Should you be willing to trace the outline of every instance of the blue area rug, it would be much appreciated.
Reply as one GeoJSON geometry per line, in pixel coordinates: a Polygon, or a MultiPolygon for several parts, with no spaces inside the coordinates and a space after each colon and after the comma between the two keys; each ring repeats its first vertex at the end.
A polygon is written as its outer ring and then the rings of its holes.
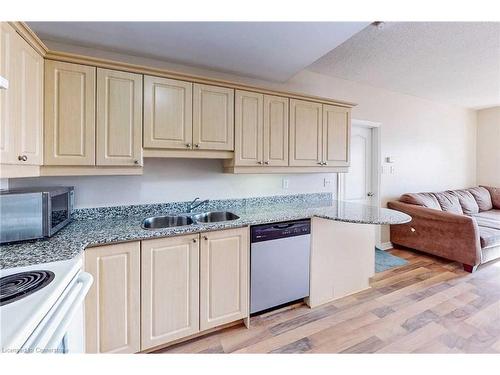
{"type": "Polygon", "coordinates": [[[377,273],[385,271],[389,269],[402,266],[408,264],[408,261],[399,257],[393,255],[385,251],[376,248],[375,251],[376,252],[375,257],[375,272],[377,273]]]}

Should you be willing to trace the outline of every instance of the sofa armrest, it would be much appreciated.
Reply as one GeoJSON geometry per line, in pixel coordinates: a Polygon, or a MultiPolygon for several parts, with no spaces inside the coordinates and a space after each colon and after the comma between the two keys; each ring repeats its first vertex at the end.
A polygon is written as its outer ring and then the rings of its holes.
{"type": "Polygon", "coordinates": [[[391,225],[391,242],[404,246],[425,252],[473,266],[481,263],[481,250],[479,230],[476,220],[472,217],[437,210],[415,205],[408,204],[396,201],[388,203],[388,207],[405,213],[412,217],[412,221],[405,224],[395,225],[391,225]]]}
{"type": "Polygon", "coordinates": [[[485,186],[481,186],[488,190],[491,196],[493,207],[497,209],[500,209],[500,188],[485,186]]]}

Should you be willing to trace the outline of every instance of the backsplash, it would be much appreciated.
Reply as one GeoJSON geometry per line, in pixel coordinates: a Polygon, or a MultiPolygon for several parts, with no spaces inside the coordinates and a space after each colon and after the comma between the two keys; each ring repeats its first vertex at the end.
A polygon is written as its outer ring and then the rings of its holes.
{"type": "MultiPolygon", "coordinates": [[[[331,204],[333,197],[333,193],[311,193],[307,194],[281,195],[233,199],[221,199],[211,200],[198,208],[195,212],[220,210],[225,209],[245,209],[265,206],[270,204],[303,205],[305,204],[316,205],[323,203],[327,205],[331,204]]],[[[143,217],[168,214],[186,212],[190,201],[180,201],[155,204],[128,205],[108,207],[87,208],[75,209],[73,216],[75,220],[89,220],[96,219],[139,216],[143,217]]]]}

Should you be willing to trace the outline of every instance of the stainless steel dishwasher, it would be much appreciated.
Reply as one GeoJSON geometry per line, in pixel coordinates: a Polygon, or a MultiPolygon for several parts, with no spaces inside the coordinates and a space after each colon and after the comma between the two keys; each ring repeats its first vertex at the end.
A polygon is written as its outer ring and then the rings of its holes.
{"type": "Polygon", "coordinates": [[[251,227],[251,267],[250,312],[255,313],[309,296],[310,245],[310,219],[261,225],[251,227]]]}

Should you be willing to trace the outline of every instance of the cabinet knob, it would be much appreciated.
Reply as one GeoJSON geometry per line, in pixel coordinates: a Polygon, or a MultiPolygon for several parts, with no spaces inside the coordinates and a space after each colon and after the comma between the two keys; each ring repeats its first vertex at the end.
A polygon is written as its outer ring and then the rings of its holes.
{"type": "Polygon", "coordinates": [[[134,160],[134,164],[137,165],[139,164],[139,160],[134,160]]]}
{"type": "Polygon", "coordinates": [[[187,143],[186,146],[186,148],[191,148],[191,144],[189,143],[187,143]]]}
{"type": "Polygon", "coordinates": [[[193,243],[197,243],[197,239],[195,238],[191,241],[193,241],[193,243]]]}
{"type": "Polygon", "coordinates": [[[19,155],[18,158],[19,161],[27,161],[28,159],[26,155],[19,155]]]}
{"type": "Polygon", "coordinates": [[[323,163],[321,162],[317,162],[318,165],[323,165],[323,163]]]}
{"type": "Polygon", "coordinates": [[[264,163],[265,165],[269,165],[269,161],[265,161],[264,163]]]}
{"type": "Polygon", "coordinates": [[[195,148],[199,148],[201,146],[199,144],[195,144],[195,148]]]}
{"type": "Polygon", "coordinates": [[[208,240],[208,237],[207,236],[203,236],[204,241],[205,240],[208,240]]]}
{"type": "Polygon", "coordinates": [[[262,161],[258,161],[258,164],[261,165],[264,163],[262,161]]]}
{"type": "Polygon", "coordinates": [[[327,164],[327,162],[323,162],[322,166],[323,165],[326,166],[327,164]]]}

